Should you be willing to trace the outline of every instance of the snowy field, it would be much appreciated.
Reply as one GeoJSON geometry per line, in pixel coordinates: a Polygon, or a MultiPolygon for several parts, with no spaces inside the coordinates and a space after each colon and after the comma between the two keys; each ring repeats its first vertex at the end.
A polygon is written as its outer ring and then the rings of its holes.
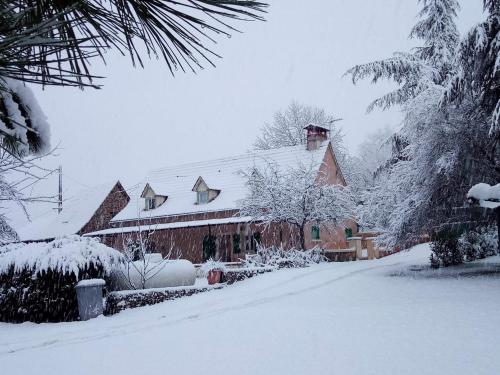
{"type": "Polygon", "coordinates": [[[102,317],[91,321],[59,324],[0,324],[0,374],[110,374],[218,374],[344,374],[374,374],[500,375],[500,257],[450,270],[430,271],[421,268],[428,263],[429,250],[427,245],[419,245],[411,251],[374,261],[323,264],[305,269],[284,270],[256,277],[223,289],[157,305],[126,311],[111,317],[102,317]]]}

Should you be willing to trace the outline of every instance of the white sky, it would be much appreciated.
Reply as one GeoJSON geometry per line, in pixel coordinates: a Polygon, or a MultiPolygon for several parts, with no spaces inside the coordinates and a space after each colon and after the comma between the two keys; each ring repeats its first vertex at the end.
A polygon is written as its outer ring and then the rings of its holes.
{"type": "MultiPolygon", "coordinates": [[[[57,155],[44,163],[54,167],[62,163],[64,174],[65,196],[69,197],[81,188],[120,178],[126,187],[140,181],[148,170],[169,165],[241,153],[250,148],[262,125],[271,120],[274,112],[287,106],[292,100],[325,108],[329,112],[344,119],[341,123],[348,147],[353,151],[367,133],[387,125],[396,126],[401,116],[397,110],[366,114],[365,109],[371,100],[391,89],[389,84],[371,85],[365,82],[354,87],[348,78],[342,78],[343,73],[353,65],[387,57],[395,51],[405,51],[415,44],[407,38],[419,8],[416,0],[274,0],[268,10],[267,21],[233,24],[245,33],[230,38],[220,37],[214,50],[223,56],[215,68],[208,67],[196,74],[182,73],[172,77],[163,61],[147,61],[144,69],[132,67],[129,59],[114,53],[108,54],[106,66],[95,61],[96,73],[105,76],[102,90],[80,90],[73,88],[35,88],[36,95],[51,124],[52,145],[61,145],[57,155]]],[[[482,0],[462,0],[462,10],[459,16],[460,31],[465,32],[482,18],[482,0]]],[[[56,192],[58,179],[54,176],[37,188],[46,192],[56,192]]],[[[16,209],[7,213],[15,227],[26,221],[16,209]]],[[[34,217],[47,210],[47,206],[30,208],[34,217]]]]}

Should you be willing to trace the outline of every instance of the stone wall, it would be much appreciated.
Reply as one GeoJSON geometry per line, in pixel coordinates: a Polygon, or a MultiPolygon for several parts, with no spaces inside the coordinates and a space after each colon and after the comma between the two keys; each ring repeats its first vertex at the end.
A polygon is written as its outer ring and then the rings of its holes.
{"type": "Polygon", "coordinates": [[[223,287],[221,284],[216,286],[198,287],[185,287],[143,290],[119,292],[113,292],[109,293],[106,299],[106,307],[105,305],[104,315],[111,315],[116,314],[123,310],[133,308],[157,304],[165,301],[193,295],[215,289],[219,289],[223,287]]]}

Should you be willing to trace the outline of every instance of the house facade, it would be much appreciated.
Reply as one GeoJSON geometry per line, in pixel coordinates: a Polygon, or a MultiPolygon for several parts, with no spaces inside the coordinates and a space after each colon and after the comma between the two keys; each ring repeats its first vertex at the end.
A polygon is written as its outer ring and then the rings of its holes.
{"type": "MultiPolygon", "coordinates": [[[[328,183],[345,185],[346,183],[327,134],[328,130],[314,125],[306,127],[308,144],[263,151],[257,151],[237,156],[164,168],[150,172],[146,178],[143,186],[121,211],[110,220],[110,228],[86,232],[87,236],[98,236],[107,245],[120,250],[140,237],[147,242],[150,249],[164,255],[179,256],[195,263],[200,263],[211,257],[227,262],[236,261],[255,252],[257,243],[268,246],[281,244],[284,248],[298,247],[300,243],[297,231],[293,228],[278,223],[265,226],[249,217],[239,216],[239,201],[248,194],[245,172],[272,162],[285,170],[301,163],[311,163],[321,174],[326,175],[328,183]]],[[[306,249],[318,246],[327,249],[343,249],[347,247],[346,234],[355,231],[357,224],[350,222],[332,232],[311,224],[306,229],[306,249]]]]}

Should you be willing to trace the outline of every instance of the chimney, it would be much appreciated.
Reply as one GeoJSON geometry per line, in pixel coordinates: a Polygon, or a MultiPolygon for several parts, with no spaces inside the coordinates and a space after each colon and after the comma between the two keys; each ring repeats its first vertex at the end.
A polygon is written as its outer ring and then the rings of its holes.
{"type": "Polygon", "coordinates": [[[307,132],[307,145],[306,147],[308,151],[312,151],[317,149],[321,146],[322,142],[328,139],[328,135],[329,129],[319,126],[312,124],[310,124],[304,128],[307,132]]]}

